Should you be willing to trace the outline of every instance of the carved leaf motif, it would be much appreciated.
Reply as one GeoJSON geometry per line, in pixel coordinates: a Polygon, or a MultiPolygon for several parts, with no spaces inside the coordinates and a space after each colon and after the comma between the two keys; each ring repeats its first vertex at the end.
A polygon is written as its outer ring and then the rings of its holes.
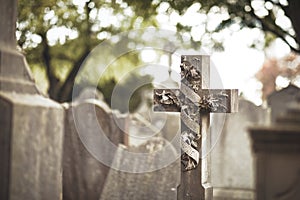
{"type": "Polygon", "coordinates": [[[159,100],[161,104],[169,105],[176,104],[174,105],[179,105],[179,102],[177,98],[174,94],[170,92],[166,92],[166,90],[163,90],[162,93],[160,93],[156,92],[156,94],[159,98],[159,100]]]}

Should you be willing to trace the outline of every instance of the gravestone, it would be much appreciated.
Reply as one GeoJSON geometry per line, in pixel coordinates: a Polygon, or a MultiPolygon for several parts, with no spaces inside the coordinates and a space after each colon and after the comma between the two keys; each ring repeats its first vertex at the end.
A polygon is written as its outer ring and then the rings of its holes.
{"type": "Polygon", "coordinates": [[[268,99],[267,99],[269,107],[271,108],[271,121],[274,122],[275,122],[277,117],[278,117],[286,112],[287,108],[291,103],[296,102],[297,98],[300,98],[300,88],[292,84],[287,87],[279,91],[276,91],[269,95],[268,99]]]}
{"type": "Polygon", "coordinates": [[[73,101],[78,101],[76,102],[83,101],[89,99],[95,99],[100,101],[104,101],[104,97],[102,93],[97,89],[92,87],[85,87],[87,88],[83,88],[79,95],[73,101]]]}
{"type": "MultiPolygon", "coordinates": [[[[176,136],[176,135],[180,129],[180,116],[177,115],[179,114],[168,112],[170,113],[150,112],[149,111],[149,102],[147,101],[143,101],[142,104],[138,110],[137,113],[144,118],[142,121],[146,121],[146,123],[142,123],[149,128],[151,124],[151,127],[150,136],[160,132],[162,137],[166,138],[170,143],[176,136]]],[[[144,95],[145,99],[152,99],[152,97],[151,92],[149,95],[149,91],[146,91],[144,95]]],[[[174,86],[174,85],[178,87],[178,85],[168,83],[164,82],[163,85],[168,87],[169,86],[174,86]]],[[[141,143],[146,142],[142,138],[141,143]]],[[[133,138],[136,139],[137,137],[133,138]]],[[[132,128],[131,125],[130,128],[132,128]]],[[[139,134],[134,134],[137,135],[139,134]]]]}
{"type": "Polygon", "coordinates": [[[254,184],[255,182],[254,177],[255,171],[251,148],[247,130],[248,126],[254,123],[259,124],[265,124],[268,120],[268,110],[256,106],[252,103],[246,100],[240,99],[239,102],[239,112],[226,116],[225,122],[223,116],[213,114],[211,131],[212,135],[212,141],[216,142],[211,152],[212,156],[211,166],[212,168],[212,183],[214,190],[214,199],[219,200],[229,199],[234,200],[250,200],[254,199],[254,184]],[[219,127],[224,126],[220,133],[219,127]]]}
{"type": "Polygon", "coordinates": [[[61,169],[64,122],[64,111],[62,107],[55,102],[40,95],[30,75],[24,56],[17,51],[15,34],[16,14],[17,3],[16,0],[0,0],[0,86],[0,156],[1,160],[0,165],[0,200],[16,199],[47,200],[59,200],[62,196],[62,174],[61,169]]]}
{"type": "Polygon", "coordinates": [[[177,115],[173,113],[167,113],[165,125],[162,130],[162,134],[164,138],[165,138],[169,141],[172,141],[180,129],[180,117],[177,115]]]}
{"type": "Polygon", "coordinates": [[[159,163],[163,161],[168,157],[178,157],[175,150],[164,138],[154,137],[138,147],[130,147],[126,148],[120,145],[117,151],[113,162],[115,167],[133,169],[134,171],[127,172],[111,168],[108,175],[100,200],[146,200],[150,199],[161,200],[175,200],[177,194],[176,189],[180,181],[180,163],[179,159],[163,168],[159,168],[155,171],[140,173],[139,172],[149,168],[154,168],[159,167],[159,163]],[[139,154],[143,154],[144,159],[143,163],[137,156],[133,156],[132,159],[128,159],[127,154],[129,152],[139,154]],[[162,155],[160,151],[164,148],[169,148],[165,151],[169,153],[162,155]]]}
{"type": "Polygon", "coordinates": [[[145,142],[148,138],[158,134],[166,139],[172,143],[177,134],[180,129],[180,120],[178,116],[171,113],[166,114],[160,113],[155,113],[144,112],[140,113],[135,113],[130,115],[129,128],[129,133],[128,138],[130,146],[136,146],[141,144],[145,142]]]}
{"type": "Polygon", "coordinates": [[[267,126],[253,126],[249,128],[249,132],[252,142],[252,149],[254,153],[256,166],[256,181],[255,185],[256,191],[256,200],[293,200],[300,199],[300,142],[300,102],[293,104],[289,104],[286,113],[277,119],[274,123],[267,126]]]}
{"type": "Polygon", "coordinates": [[[182,151],[181,160],[182,164],[181,181],[178,191],[177,198],[181,200],[186,199],[192,200],[199,199],[212,199],[213,195],[213,189],[211,183],[211,158],[209,152],[211,145],[211,136],[209,132],[210,126],[210,113],[224,113],[237,112],[238,107],[237,100],[238,91],[227,89],[208,89],[210,85],[210,60],[209,56],[203,55],[182,55],[180,67],[181,69],[181,82],[180,89],[156,89],[154,92],[154,110],[168,112],[180,112],[181,120],[181,135],[180,143],[182,151]]]}
{"type": "Polygon", "coordinates": [[[80,200],[84,199],[95,200],[99,200],[105,180],[109,170],[109,166],[112,161],[115,152],[105,148],[106,147],[99,142],[99,135],[104,134],[112,144],[117,147],[119,143],[125,143],[124,139],[126,136],[123,131],[126,127],[127,117],[112,112],[103,102],[93,99],[89,99],[90,95],[88,95],[88,99],[84,100],[76,101],[66,106],[66,115],[65,128],[64,145],[63,168],[63,200],[80,200]],[[105,164],[100,161],[95,153],[101,151],[109,161],[105,164]],[[114,120],[118,120],[118,125],[116,124],[114,120]],[[102,127],[100,130],[98,126],[102,127]]]}

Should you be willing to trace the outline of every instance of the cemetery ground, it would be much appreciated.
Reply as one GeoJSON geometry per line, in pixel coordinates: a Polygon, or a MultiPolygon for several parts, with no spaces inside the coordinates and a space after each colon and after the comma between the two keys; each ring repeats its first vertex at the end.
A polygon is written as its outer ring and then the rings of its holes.
{"type": "Polygon", "coordinates": [[[210,57],[206,55],[181,55],[181,60],[177,67],[181,69],[181,83],[179,88],[155,88],[153,92],[153,101],[150,110],[152,122],[160,124],[160,130],[146,119],[149,111],[139,114],[122,113],[109,107],[104,101],[101,94],[93,88],[82,89],[79,95],[70,102],[58,103],[41,94],[31,77],[25,57],[16,48],[15,28],[16,18],[16,1],[0,0],[0,31],[0,178],[0,200],[120,200],[142,200],[146,199],[165,200],[253,200],[296,200],[300,199],[300,90],[297,86],[291,85],[279,91],[274,92],[267,98],[267,107],[257,106],[239,96],[237,89],[210,89],[210,57]],[[142,141],[137,145],[136,140],[142,141]]]}

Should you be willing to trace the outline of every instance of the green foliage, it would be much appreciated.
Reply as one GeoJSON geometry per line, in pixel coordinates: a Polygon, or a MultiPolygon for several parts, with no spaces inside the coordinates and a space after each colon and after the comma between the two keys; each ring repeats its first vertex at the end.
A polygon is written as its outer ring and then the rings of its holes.
{"type": "MultiPolygon", "coordinates": [[[[26,0],[19,0],[18,9],[17,36],[19,45],[27,56],[27,61],[34,72],[40,72],[34,74],[37,80],[42,72],[48,79],[43,82],[39,81],[45,93],[55,100],[62,102],[71,100],[72,86],[75,82],[75,78],[85,58],[93,48],[103,41],[118,33],[136,28],[142,28],[151,25],[156,25],[156,21],[150,11],[147,16],[137,17],[131,7],[125,2],[121,1],[99,0],[87,0],[83,1],[73,0],[40,0],[36,1],[26,0]]],[[[127,66],[136,66],[140,60],[136,57],[132,56],[130,58],[124,59],[119,62],[119,66],[110,73],[106,73],[110,80],[118,72],[125,71],[120,68],[127,68],[127,66]]],[[[128,44],[118,44],[120,46],[127,48],[128,44]]],[[[144,7],[144,3],[136,6],[144,7]]],[[[118,51],[125,51],[123,48],[118,51]]],[[[122,42],[129,40],[120,40],[122,42]]]]}

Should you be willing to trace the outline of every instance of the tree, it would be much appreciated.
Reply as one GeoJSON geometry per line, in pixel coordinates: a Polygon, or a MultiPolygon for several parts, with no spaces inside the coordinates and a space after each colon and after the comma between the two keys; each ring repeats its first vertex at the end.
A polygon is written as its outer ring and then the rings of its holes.
{"type": "MultiPolygon", "coordinates": [[[[155,21],[148,15],[145,21],[137,18],[131,8],[125,3],[121,1],[97,0],[39,0],[35,1],[25,0],[19,0],[18,9],[17,36],[19,45],[26,55],[29,65],[33,70],[37,68],[41,69],[45,73],[48,80],[48,93],[49,97],[59,102],[70,101],[72,96],[72,88],[80,67],[91,50],[102,41],[117,33],[135,28],[139,28],[149,25],[155,25],[155,21]],[[60,35],[55,35],[58,31],[60,35]]],[[[127,64],[134,66],[138,60],[127,60],[127,64]]],[[[107,79],[107,84],[111,81],[107,79]]]]}
{"type": "MultiPolygon", "coordinates": [[[[221,14],[224,16],[217,27],[210,31],[207,27],[205,33],[210,32],[212,33],[219,32],[233,25],[239,24],[239,28],[249,27],[247,28],[259,28],[265,33],[266,45],[268,45],[269,41],[275,38],[280,38],[295,52],[300,53],[300,20],[299,16],[300,4],[300,0],[202,0],[198,1],[194,0],[165,0],[160,2],[153,0],[152,3],[155,2],[161,4],[166,4],[169,6],[165,13],[173,13],[174,11],[179,13],[179,15],[184,15],[187,10],[194,5],[198,4],[199,8],[198,12],[206,14],[212,13],[221,14]]],[[[151,6],[150,0],[145,4],[138,0],[127,0],[125,1],[135,6],[135,10],[145,9],[144,6],[151,6]]],[[[193,27],[178,23],[177,26],[183,32],[190,31],[193,27]]],[[[215,45],[219,46],[223,44],[219,41],[215,41],[215,45]]],[[[194,18],[195,21],[200,19],[194,18]]]]}

